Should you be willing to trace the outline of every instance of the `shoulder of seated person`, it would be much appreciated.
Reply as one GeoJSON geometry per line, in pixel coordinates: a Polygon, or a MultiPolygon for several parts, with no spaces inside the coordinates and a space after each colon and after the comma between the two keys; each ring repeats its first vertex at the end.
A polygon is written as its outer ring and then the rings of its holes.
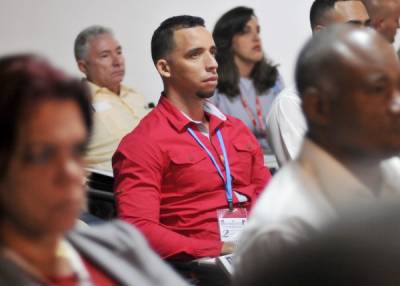
{"type": "Polygon", "coordinates": [[[128,93],[133,94],[140,97],[145,97],[140,93],[135,89],[136,88],[131,87],[121,84],[121,92],[125,92],[128,93]]]}
{"type": "Polygon", "coordinates": [[[126,137],[133,137],[148,138],[144,140],[148,140],[149,137],[153,142],[155,139],[160,137],[160,128],[166,124],[167,119],[153,109],[152,111],[151,111],[145,116],[141,119],[139,123],[126,137]]]}
{"type": "Polygon", "coordinates": [[[75,228],[70,234],[71,237],[78,236],[82,236],[88,238],[94,238],[98,241],[111,241],[114,243],[125,241],[130,241],[133,239],[137,239],[141,240],[141,236],[139,232],[132,226],[125,222],[118,220],[114,220],[107,222],[91,226],[79,227],[75,228]]]}
{"type": "Polygon", "coordinates": [[[236,127],[240,125],[240,127],[245,126],[246,126],[243,122],[243,121],[236,117],[231,115],[225,114],[224,114],[226,117],[227,118],[226,121],[230,123],[230,124],[235,126],[236,127]]]}

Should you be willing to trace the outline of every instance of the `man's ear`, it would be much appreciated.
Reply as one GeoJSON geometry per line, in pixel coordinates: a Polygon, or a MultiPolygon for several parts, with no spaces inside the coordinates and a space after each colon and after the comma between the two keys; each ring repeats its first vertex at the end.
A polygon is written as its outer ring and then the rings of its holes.
{"type": "Polygon", "coordinates": [[[378,18],[371,20],[371,24],[370,24],[375,30],[380,31],[384,28],[385,24],[385,20],[382,18],[378,18]]]}
{"type": "Polygon", "coordinates": [[[302,101],[302,105],[303,111],[305,115],[309,122],[315,125],[320,126],[324,126],[328,125],[331,121],[332,115],[332,100],[329,100],[330,96],[326,94],[322,94],[322,91],[315,87],[309,87],[303,92],[302,101]]]}
{"type": "Polygon", "coordinates": [[[77,62],[79,70],[86,75],[87,75],[87,63],[83,60],[78,60],[77,62]]]}
{"type": "Polygon", "coordinates": [[[156,68],[161,76],[164,78],[170,78],[171,76],[170,67],[167,60],[165,59],[159,59],[156,63],[156,68]]]}
{"type": "Polygon", "coordinates": [[[317,25],[313,28],[313,32],[314,34],[324,29],[326,27],[323,25],[317,24],[319,25],[317,25]]]}

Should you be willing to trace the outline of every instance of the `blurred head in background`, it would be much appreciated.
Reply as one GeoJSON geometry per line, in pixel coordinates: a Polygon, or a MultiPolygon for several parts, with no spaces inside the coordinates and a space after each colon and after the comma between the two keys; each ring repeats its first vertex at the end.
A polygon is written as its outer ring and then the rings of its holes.
{"type": "Polygon", "coordinates": [[[364,26],[368,26],[370,23],[370,18],[364,5],[362,1],[354,1],[332,0],[315,0],[311,6],[310,15],[310,22],[313,33],[320,31],[320,30],[333,24],[344,23],[351,23],[357,25],[364,26]]]}
{"type": "Polygon", "coordinates": [[[400,1],[396,0],[363,0],[371,19],[371,26],[384,36],[390,43],[394,42],[397,31],[399,27],[400,7],[400,1]]]}

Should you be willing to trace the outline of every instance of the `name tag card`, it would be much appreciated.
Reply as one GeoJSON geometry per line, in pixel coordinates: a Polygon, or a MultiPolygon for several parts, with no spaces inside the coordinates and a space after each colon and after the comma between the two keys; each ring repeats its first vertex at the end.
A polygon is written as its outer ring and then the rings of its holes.
{"type": "Polygon", "coordinates": [[[221,209],[217,210],[217,214],[220,233],[220,237],[221,241],[225,242],[229,242],[238,243],[239,236],[244,227],[247,222],[247,210],[244,208],[236,208],[232,210],[226,209],[221,209]]]}

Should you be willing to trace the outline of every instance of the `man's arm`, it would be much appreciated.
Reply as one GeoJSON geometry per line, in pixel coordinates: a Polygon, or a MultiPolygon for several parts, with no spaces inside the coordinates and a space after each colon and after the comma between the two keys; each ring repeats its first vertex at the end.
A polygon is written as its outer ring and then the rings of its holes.
{"type": "MultiPolygon", "coordinates": [[[[257,148],[256,152],[254,156],[254,162],[252,168],[252,176],[251,183],[255,186],[256,194],[257,199],[261,193],[265,188],[271,178],[271,174],[269,170],[264,164],[264,155],[262,150],[261,147],[257,141],[256,142],[257,148]]],[[[254,140],[256,140],[255,137],[254,140]]]]}
{"type": "Polygon", "coordinates": [[[134,145],[137,146],[147,146],[142,148],[129,148],[129,158],[121,152],[117,151],[113,158],[113,165],[115,180],[115,184],[114,189],[116,198],[119,217],[140,229],[156,252],[164,258],[194,258],[210,256],[215,257],[221,254],[223,244],[220,241],[191,238],[177,233],[167,228],[160,223],[160,209],[161,183],[163,171],[166,159],[158,148],[154,148],[150,145],[142,142],[134,145]]]}
{"type": "Polygon", "coordinates": [[[306,122],[301,107],[301,101],[296,92],[291,88],[286,88],[276,99],[272,106],[269,114],[266,120],[267,131],[269,144],[270,144],[276,155],[279,165],[281,166],[287,162],[295,158],[300,149],[307,127],[306,122]]]}

